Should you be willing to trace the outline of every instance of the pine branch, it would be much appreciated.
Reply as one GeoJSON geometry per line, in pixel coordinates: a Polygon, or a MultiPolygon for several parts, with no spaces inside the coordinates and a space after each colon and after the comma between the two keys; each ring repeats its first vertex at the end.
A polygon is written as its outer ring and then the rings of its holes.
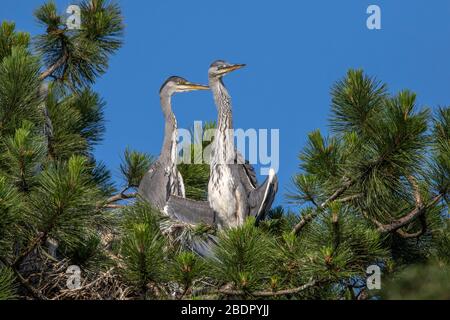
{"type": "Polygon", "coordinates": [[[423,206],[423,203],[418,184],[416,179],[414,176],[410,176],[407,178],[411,185],[413,189],[416,206],[416,207],[420,207],[423,206]]]}
{"type": "Polygon", "coordinates": [[[126,193],[131,187],[128,186],[125,188],[119,193],[108,198],[105,203],[98,204],[97,208],[115,209],[119,209],[124,207],[124,206],[116,204],[116,202],[124,200],[132,199],[137,197],[139,195],[136,193],[126,193]]]}
{"type": "Polygon", "coordinates": [[[401,238],[408,239],[418,238],[425,234],[428,228],[426,220],[426,215],[424,214],[420,216],[419,219],[421,223],[421,230],[414,233],[409,233],[404,231],[400,229],[396,230],[396,232],[401,238]]]}
{"type": "Polygon", "coordinates": [[[217,291],[217,293],[234,296],[250,295],[256,297],[271,297],[282,296],[292,294],[296,294],[314,286],[317,284],[317,281],[313,280],[299,287],[295,288],[276,291],[258,291],[250,293],[243,291],[239,290],[235,290],[223,289],[217,291]]]}
{"type": "Polygon", "coordinates": [[[304,216],[302,216],[302,218],[299,223],[296,224],[292,232],[297,236],[306,225],[308,223],[315,218],[318,214],[318,212],[316,211],[312,213],[304,216]]]}
{"type": "Polygon", "coordinates": [[[340,203],[350,202],[354,200],[362,197],[364,195],[362,194],[354,194],[356,195],[352,195],[339,199],[335,200],[340,203]]]}
{"type": "Polygon", "coordinates": [[[105,209],[122,209],[126,207],[127,206],[122,205],[112,204],[108,204],[102,207],[105,209]]]}
{"type": "MultiPolygon", "coordinates": [[[[409,233],[404,231],[400,229],[396,230],[396,233],[401,237],[405,239],[417,238],[421,236],[426,233],[427,229],[427,225],[426,216],[425,214],[421,214],[419,218],[421,225],[421,230],[414,233],[409,233]]],[[[422,197],[421,196],[419,187],[417,181],[414,176],[410,176],[409,175],[408,180],[413,188],[416,207],[422,207],[423,205],[422,197]]]]}
{"type": "Polygon", "coordinates": [[[62,66],[68,61],[69,55],[66,49],[64,53],[52,66],[51,65],[48,69],[41,73],[42,74],[38,77],[41,81],[44,80],[49,77],[53,76],[53,74],[56,70],[62,66]]]}
{"type": "MultiPolygon", "coordinates": [[[[384,233],[397,232],[401,228],[405,226],[421,216],[425,215],[426,211],[436,205],[442,200],[443,196],[444,195],[440,194],[433,198],[433,199],[428,205],[424,206],[423,205],[415,208],[410,212],[406,215],[401,218],[394,221],[388,224],[383,224],[375,219],[368,217],[367,213],[363,212],[364,216],[374,223],[377,227],[379,232],[384,233]]],[[[425,232],[424,230],[425,228],[422,224],[422,230],[416,234],[410,234],[403,232],[399,232],[400,235],[407,238],[411,238],[416,237],[421,235],[425,232]]]]}
{"type": "Polygon", "coordinates": [[[338,198],[346,191],[355,183],[355,180],[347,180],[339,189],[335,191],[335,193],[328,198],[318,206],[316,211],[303,217],[302,218],[300,222],[295,225],[292,232],[296,235],[298,235],[305,225],[315,218],[319,213],[322,209],[324,209],[330,202],[334,201],[338,198]]]}
{"type": "Polygon", "coordinates": [[[119,201],[124,200],[135,198],[137,197],[137,193],[132,193],[128,194],[122,193],[120,193],[113,196],[106,200],[107,204],[111,204],[119,201]]]}

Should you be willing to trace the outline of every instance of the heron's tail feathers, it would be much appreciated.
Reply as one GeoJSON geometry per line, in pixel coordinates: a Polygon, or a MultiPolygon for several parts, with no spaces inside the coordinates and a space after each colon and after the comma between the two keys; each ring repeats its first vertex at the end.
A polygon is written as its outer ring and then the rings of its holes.
{"type": "Polygon", "coordinates": [[[256,189],[250,193],[249,197],[250,215],[255,216],[257,221],[259,221],[264,219],[267,211],[270,210],[278,190],[278,178],[274,170],[271,168],[269,172],[269,175],[263,184],[256,189]]]}

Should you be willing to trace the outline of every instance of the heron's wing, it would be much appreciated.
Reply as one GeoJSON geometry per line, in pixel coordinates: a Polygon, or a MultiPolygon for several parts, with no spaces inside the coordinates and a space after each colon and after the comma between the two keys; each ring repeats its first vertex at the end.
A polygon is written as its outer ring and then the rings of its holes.
{"type": "Polygon", "coordinates": [[[255,216],[258,221],[264,219],[267,211],[270,210],[275,197],[278,190],[278,179],[274,172],[271,170],[269,176],[262,185],[250,193],[248,200],[249,205],[250,209],[250,215],[255,216]]]}
{"type": "Polygon", "coordinates": [[[194,251],[201,256],[205,258],[209,258],[213,257],[214,253],[214,247],[217,245],[218,241],[217,237],[213,235],[206,235],[206,237],[204,238],[194,239],[193,243],[192,244],[192,250],[194,251]]]}
{"type": "MultiPolygon", "coordinates": [[[[196,201],[172,195],[169,199],[165,208],[166,213],[172,218],[186,223],[193,224],[205,223],[211,225],[215,224],[215,214],[207,201],[196,201]]],[[[191,244],[191,249],[202,257],[212,257],[214,248],[217,244],[218,240],[214,235],[208,234],[207,235],[195,237],[191,244]]]]}
{"type": "Polygon", "coordinates": [[[147,172],[144,176],[141,181],[138,189],[138,193],[146,200],[153,205],[160,209],[164,207],[167,196],[170,193],[168,179],[164,172],[164,168],[163,168],[158,160],[152,164],[147,172]]]}
{"type": "Polygon", "coordinates": [[[243,183],[248,193],[249,192],[250,192],[257,187],[258,184],[255,171],[253,167],[249,162],[248,160],[245,160],[241,153],[238,150],[236,153],[236,158],[237,164],[239,167],[239,173],[241,182],[243,183]]]}
{"type": "Polygon", "coordinates": [[[171,217],[186,223],[193,224],[205,223],[206,224],[212,225],[216,222],[215,219],[215,214],[214,210],[210,207],[208,201],[197,201],[176,196],[170,196],[166,206],[164,209],[166,213],[171,217]]]}

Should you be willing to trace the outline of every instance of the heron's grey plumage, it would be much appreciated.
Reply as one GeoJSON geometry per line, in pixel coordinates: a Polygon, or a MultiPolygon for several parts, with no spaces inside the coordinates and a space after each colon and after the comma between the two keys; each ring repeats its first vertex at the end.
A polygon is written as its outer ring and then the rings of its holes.
{"type": "Polygon", "coordinates": [[[245,187],[248,192],[252,191],[253,189],[257,187],[258,183],[257,180],[256,173],[253,166],[250,164],[248,160],[245,160],[241,153],[238,151],[236,151],[236,164],[238,164],[242,165],[241,171],[240,169],[239,171],[241,180],[245,187]]]}
{"type": "Polygon", "coordinates": [[[146,200],[162,212],[171,194],[181,197],[185,197],[185,192],[183,180],[181,175],[177,169],[177,122],[171,106],[171,99],[174,93],[202,89],[207,89],[207,87],[190,83],[186,80],[180,77],[171,77],[161,86],[160,94],[161,106],[165,121],[165,128],[163,145],[159,157],[152,165],[141,181],[139,188],[139,194],[146,200]]]}
{"type": "Polygon", "coordinates": [[[169,199],[165,208],[165,212],[171,217],[173,218],[189,224],[198,224],[202,223],[204,224],[213,225],[217,222],[215,213],[206,201],[199,201],[183,198],[177,196],[171,195],[169,199]]]}
{"type": "Polygon", "coordinates": [[[223,227],[241,225],[248,216],[252,215],[260,219],[271,206],[278,188],[278,180],[273,170],[262,186],[256,188],[256,178],[252,166],[234,162],[240,158],[236,153],[234,145],[231,98],[222,80],[223,75],[244,65],[232,65],[220,60],[212,64],[209,71],[209,83],[218,112],[218,122],[217,133],[213,142],[210,168],[211,174],[208,186],[208,200],[211,207],[219,217],[223,227]]]}
{"type": "MultiPolygon", "coordinates": [[[[200,224],[213,225],[221,224],[217,215],[210,206],[208,201],[199,201],[187,199],[172,195],[170,196],[164,211],[170,218],[181,221],[188,224],[196,225],[200,224]]],[[[201,256],[204,257],[212,257],[213,255],[214,248],[217,244],[217,238],[209,233],[201,237],[197,237],[190,243],[191,249],[201,256]]]]}
{"type": "Polygon", "coordinates": [[[202,239],[195,239],[191,245],[192,246],[192,250],[194,251],[201,256],[207,258],[212,258],[214,255],[214,250],[218,242],[218,238],[217,237],[213,235],[208,234],[202,239]]]}

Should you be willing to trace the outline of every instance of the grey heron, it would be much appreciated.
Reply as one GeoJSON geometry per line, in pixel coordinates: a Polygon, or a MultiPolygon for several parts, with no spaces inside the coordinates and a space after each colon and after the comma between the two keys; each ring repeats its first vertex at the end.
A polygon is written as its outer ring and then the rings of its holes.
{"type": "Polygon", "coordinates": [[[165,130],[163,143],[160,156],[152,165],[141,181],[139,188],[139,194],[156,208],[163,211],[170,196],[174,195],[185,198],[185,192],[182,178],[177,168],[177,158],[178,154],[177,147],[177,122],[174,114],[172,110],[171,101],[172,97],[175,93],[192,91],[197,90],[209,90],[208,86],[192,83],[181,77],[174,76],[167,79],[162,86],[160,90],[160,98],[162,111],[165,119],[165,130]]]}
{"type": "Polygon", "coordinates": [[[263,218],[266,211],[270,209],[278,189],[278,180],[273,169],[270,170],[268,177],[262,185],[258,187],[255,182],[255,178],[250,166],[244,164],[241,157],[235,150],[234,142],[231,98],[223,82],[223,77],[230,72],[243,68],[244,64],[232,64],[219,60],[211,64],[208,72],[209,86],[213,94],[218,113],[218,121],[217,132],[213,142],[210,169],[210,178],[208,186],[208,199],[210,206],[215,213],[220,224],[225,227],[241,225],[248,216],[255,216],[258,220],[263,218]]]}

